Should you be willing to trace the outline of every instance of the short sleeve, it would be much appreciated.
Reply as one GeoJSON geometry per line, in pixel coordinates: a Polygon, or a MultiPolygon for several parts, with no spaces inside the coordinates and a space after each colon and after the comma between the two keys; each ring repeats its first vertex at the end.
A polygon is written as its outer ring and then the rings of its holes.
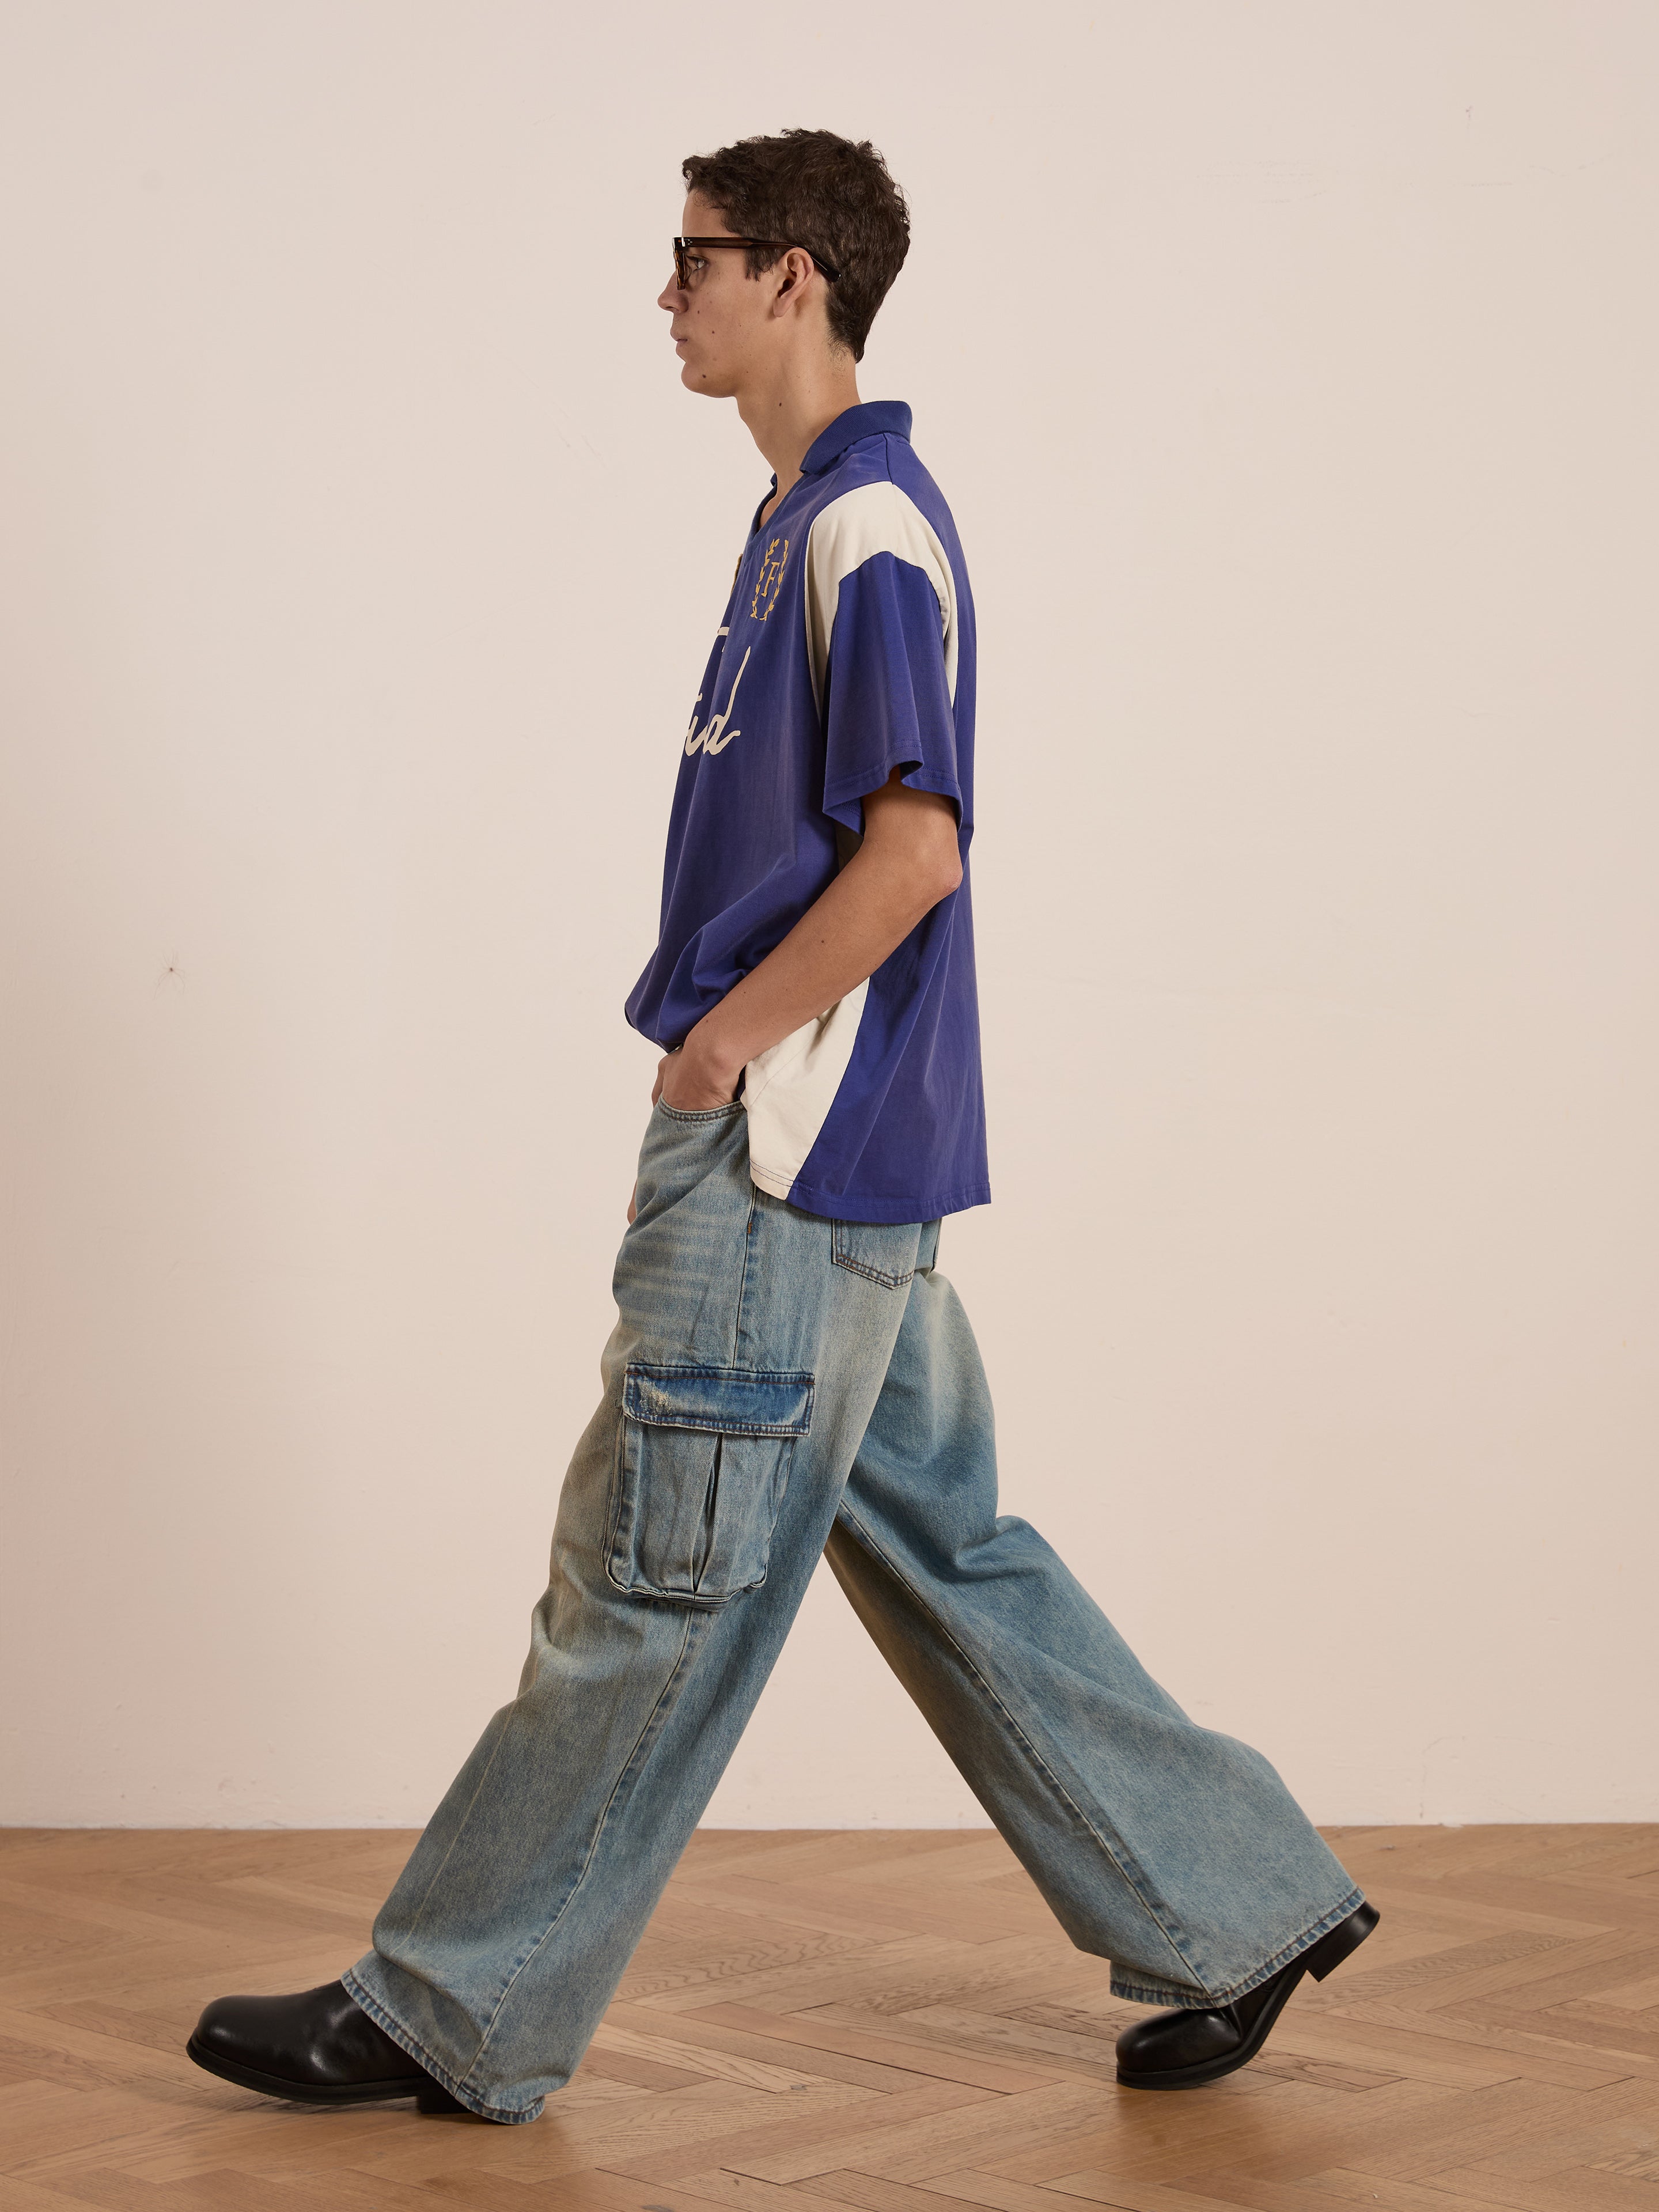
{"type": "Polygon", "coordinates": [[[809,546],[808,626],[826,745],[823,811],[855,833],[863,828],[861,800],[898,770],[908,787],[946,796],[963,817],[953,699],[955,590],[944,547],[912,501],[889,482],[860,488],[823,511],[809,546]]]}

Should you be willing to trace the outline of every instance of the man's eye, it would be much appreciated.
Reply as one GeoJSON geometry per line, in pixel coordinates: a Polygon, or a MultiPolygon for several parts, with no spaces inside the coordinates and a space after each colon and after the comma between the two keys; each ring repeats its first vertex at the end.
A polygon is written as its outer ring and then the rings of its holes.
{"type": "Polygon", "coordinates": [[[695,254],[687,258],[688,274],[701,274],[708,265],[705,258],[695,254]]]}

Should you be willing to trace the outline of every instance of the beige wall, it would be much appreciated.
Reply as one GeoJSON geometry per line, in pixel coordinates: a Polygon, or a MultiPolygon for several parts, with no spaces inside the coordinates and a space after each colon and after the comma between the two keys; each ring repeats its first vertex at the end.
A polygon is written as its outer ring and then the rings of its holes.
{"type": "MultiPolygon", "coordinates": [[[[853,5],[716,12],[451,0],[10,0],[0,13],[0,706],[4,731],[5,1818],[18,1822],[418,1822],[517,1674],[566,1454],[593,1400],[610,1276],[653,1061],[619,1007],[650,946],[677,741],[763,469],[732,415],[683,393],[658,310],[683,152],[797,120],[872,135],[913,196],[915,248],[866,359],[866,396],[907,398],[969,549],[983,638],[976,888],[996,1204],[945,1225],[942,1256],[974,1313],[997,1393],[1006,1502],[1054,1538],[1152,1668],[1199,1717],[1257,1742],[1321,1820],[1603,1820],[1659,1815],[1652,1735],[1655,1275],[1656,140],[1659,16],[1648,4],[853,5]]],[[[759,1825],[975,1822],[979,1811],[822,1577],[712,1815],[759,1825]]]]}

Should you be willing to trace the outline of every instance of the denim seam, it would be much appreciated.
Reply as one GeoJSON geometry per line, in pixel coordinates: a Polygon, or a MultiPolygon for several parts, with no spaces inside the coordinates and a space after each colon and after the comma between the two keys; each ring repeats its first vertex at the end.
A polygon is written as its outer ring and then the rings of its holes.
{"type": "Polygon", "coordinates": [[[854,1273],[884,1288],[894,1289],[903,1287],[912,1280],[916,1271],[912,1269],[899,1276],[874,1268],[866,1264],[844,1256],[838,1251],[833,1251],[832,1263],[848,1272],[854,1273]]]}
{"type": "Polygon", "coordinates": [[[732,1600],[747,1590],[762,1587],[766,1578],[764,1572],[755,1583],[746,1584],[721,1596],[703,1596],[694,1591],[683,1593],[671,1591],[647,1583],[633,1584],[619,1582],[607,1560],[605,1573],[616,1591],[635,1601],[665,1603],[696,1612],[712,1613],[722,1610],[732,1600]]]}
{"type": "Polygon", "coordinates": [[[743,1242],[743,1259],[740,1270],[732,1340],[731,1365],[738,1365],[756,1236],[757,1205],[751,1182],[743,1242]]]}
{"type": "MultiPolygon", "coordinates": [[[[809,1387],[816,1379],[815,1370],[748,1365],[740,1362],[718,1363],[697,1359],[678,1360],[630,1359],[625,1363],[624,1373],[629,1381],[641,1376],[654,1382],[696,1381],[726,1381],[735,1377],[741,1381],[809,1387]]],[[[641,1415],[636,1418],[650,1419],[654,1417],[641,1415]]],[[[671,1425],[684,1425],[676,1420],[671,1425]]]]}
{"type": "Polygon", "coordinates": [[[616,1580],[611,1566],[620,1531],[624,1492],[623,1465],[626,1441],[626,1417],[619,1407],[604,1543],[604,1559],[607,1577],[614,1584],[616,1580]]]}
{"type": "Polygon", "coordinates": [[[547,1942],[585,1884],[612,1812],[664,1717],[684,1672],[696,1620],[709,1617],[708,1609],[686,1608],[681,1652],[617,1778],[599,1819],[577,1878],[542,1932],[509,1973],[482,2036],[466,2079],[477,2069],[517,1979],[547,1942]]]}
{"type": "Polygon", "coordinates": [[[478,2116],[502,2124],[524,2124],[539,2117],[545,2099],[537,2099],[532,2106],[514,2109],[482,2102],[470,2104],[459,2080],[444,2063],[432,2057],[406,2027],[357,1978],[352,1968],[340,1977],[349,1996],[381,2030],[432,2076],[433,2080],[478,2116]]]}
{"type": "Polygon", "coordinates": [[[684,1417],[669,1419],[629,1413],[625,1416],[644,1428],[661,1427],[675,1431],[694,1431],[734,1437],[763,1437],[793,1439],[808,1434],[808,1429],[799,1425],[745,1423],[684,1417]]]}
{"type": "Polygon", "coordinates": [[[999,1715],[1006,1729],[1041,1779],[1092,1838],[1198,1988],[1205,1986],[1162,1917],[1115,1850],[1045,1761],[1010,1709],[934,1609],[859,1518],[842,1504],[841,1514],[869,1550],[883,1563],[932,1621],[942,1641],[955,1653],[963,1667],[999,1715]]]}

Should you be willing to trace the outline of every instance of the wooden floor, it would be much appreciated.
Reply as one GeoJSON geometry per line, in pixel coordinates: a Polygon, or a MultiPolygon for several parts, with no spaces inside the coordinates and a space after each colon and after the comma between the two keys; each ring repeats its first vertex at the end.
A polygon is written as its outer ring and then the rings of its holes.
{"type": "Polygon", "coordinates": [[[1322,1986],[1304,1981],[1257,2063],[1206,2090],[1154,2096],[1115,2085],[1112,2039],[1139,2011],[1111,1999],[1106,1963],[1073,1950],[1000,1840],[988,1832],[707,1832],[696,1838],[575,2081],[528,2127],[417,2116],[411,2106],[336,2112],[270,2102],[198,2072],[181,2048],[201,2004],[224,1991],[300,1990],[331,1978],[363,1948],[371,1916],[413,1839],[393,1832],[0,1832],[0,2212],[696,2212],[714,2205],[776,2212],[945,2212],[955,2204],[1051,2212],[1101,2204],[1147,2212],[1368,2207],[1397,2212],[1502,2206],[1536,2212],[1659,2211],[1659,1828],[1356,1829],[1326,1832],[1384,1917],[1364,1950],[1322,1986]]]}

